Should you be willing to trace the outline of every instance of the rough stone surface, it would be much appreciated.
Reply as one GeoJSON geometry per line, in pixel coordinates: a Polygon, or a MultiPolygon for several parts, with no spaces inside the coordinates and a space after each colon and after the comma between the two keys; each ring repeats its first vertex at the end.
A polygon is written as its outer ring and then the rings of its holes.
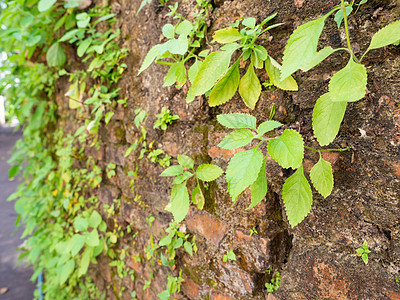
{"type": "MultiPolygon", "coordinates": [[[[319,96],[328,91],[329,78],[347,63],[348,54],[336,53],[308,73],[296,72],[294,76],[300,87],[298,93],[264,89],[254,112],[247,108],[238,95],[223,106],[210,108],[205,98],[199,97],[189,105],[185,100],[188,85],[179,90],[174,87],[161,87],[167,66],[153,64],[138,77],[137,72],[144,57],[151,47],[161,41],[161,28],[166,22],[176,22],[165,14],[170,10],[154,0],[135,16],[141,1],[121,0],[112,2],[112,9],[117,15],[117,26],[121,31],[120,46],[129,48],[130,52],[124,62],[128,67],[119,84],[120,96],[127,99],[127,107],[118,106],[110,123],[100,129],[101,149],[87,149],[85,153],[94,157],[104,169],[111,162],[117,165],[115,178],[105,179],[97,193],[102,204],[111,205],[114,198],[122,198],[115,219],[101,213],[110,228],[121,226],[125,231],[129,225],[132,232],[121,238],[118,245],[121,249],[128,246],[130,255],[125,258],[127,265],[135,271],[134,281],[119,279],[106,258],[99,258],[98,267],[92,268],[97,285],[107,291],[107,299],[119,299],[108,286],[119,281],[118,289],[124,285],[123,299],[130,299],[130,293],[135,290],[139,299],[157,299],[157,294],[166,288],[168,274],[176,277],[182,268],[184,281],[179,299],[400,299],[400,284],[395,282],[400,276],[400,66],[400,48],[393,45],[372,51],[363,59],[368,71],[368,93],[364,99],[349,105],[338,136],[329,148],[352,147],[351,152],[323,153],[323,158],[331,162],[334,170],[335,185],[332,195],[324,199],[315,190],[312,210],[305,220],[295,228],[290,228],[284,212],[281,194],[282,183],[293,171],[281,169],[271,158],[267,162],[268,194],[254,209],[246,210],[250,202],[250,195],[246,190],[234,206],[226,191],[227,184],[223,176],[208,185],[204,211],[192,207],[184,223],[185,233],[196,235],[197,254],[191,256],[181,249],[176,250],[176,266],[170,269],[147,257],[149,244],[159,242],[173,216],[165,210],[171,189],[171,179],[158,177],[163,168],[147,159],[138,160],[139,150],[125,158],[126,149],[141,138],[141,131],[134,126],[135,109],[140,107],[146,110],[147,141],[170,155],[174,164],[179,153],[194,157],[196,165],[211,162],[224,168],[237,150],[223,150],[216,146],[228,131],[216,122],[216,114],[237,112],[252,113],[260,122],[268,119],[271,107],[276,106],[275,120],[282,122],[285,128],[300,130],[307,146],[319,148],[312,131],[312,109],[319,96]],[[181,117],[165,130],[153,129],[154,120],[163,106],[181,117]],[[267,293],[264,285],[277,270],[282,274],[281,288],[272,295],[267,293]],[[368,266],[355,253],[366,239],[371,250],[368,266]],[[222,256],[232,249],[238,259],[222,263],[222,256]],[[150,216],[155,219],[150,226],[150,216]]],[[[276,60],[281,62],[286,41],[297,26],[323,15],[339,4],[339,0],[314,1],[298,0],[214,0],[214,12],[209,16],[208,43],[215,51],[217,46],[210,41],[214,31],[225,27],[242,17],[254,17],[259,21],[276,12],[275,22],[285,24],[268,32],[261,43],[276,60]]],[[[397,0],[371,0],[362,6],[356,16],[349,16],[351,41],[358,56],[366,49],[374,32],[398,18],[400,6],[397,0]]],[[[330,16],[320,40],[322,46],[346,47],[345,34],[330,16]]],[[[180,0],[179,11],[190,20],[196,1],[180,0]]],[[[306,151],[304,168],[308,172],[319,159],[318,152],[306,151]]],[[[65,110],[68,106],[68,100],[59,95],[56,102],[65,110]]],[[[265,71],[259,70],[260,79],[267,80],[265,71]]],[[[69,124],[71,131],[77,124],[69,124]]]]}

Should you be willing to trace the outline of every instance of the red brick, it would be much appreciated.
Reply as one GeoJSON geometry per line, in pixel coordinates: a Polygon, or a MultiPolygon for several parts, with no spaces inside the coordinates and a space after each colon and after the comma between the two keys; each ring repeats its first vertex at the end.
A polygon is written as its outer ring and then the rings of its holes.
{"type": "Polygon", "coordinates": [[[332,165],[335,164],[338,159],[340,154],[336,152],[323,152],[322,155],[323,159],[331,163],[332,165]]]}
{"type": "Polygon", "coordinates": [[[390,299],[391,300],[400,300],[400,294],[396,292],[392,291],[388,291],[387,294],[387,295],[390,299]]]}
{"type": "Polygon", "coordinates": [[[189,278],[185,276],[183,277],[184,281],[181,286],[182,286],[182,290],[185,295],[190,299],[197,299],[199,298],[200,288],[194,281],[189,278]]]}
{"type": "Polygon", "coordinates": [[[249,273],[246,272],[232,264],[228,263],[224,263],[221,265],[219,265],[218,280],[223,283],[231,290],[237,293],[244,295],[248,295],[252,294],[255,285],[253,280],[249,273]]]}
{"type": "Polygon", "coordinates": [[[237,150],[239,149],[231,149],[233,150],[224,149],[214,146],[208,148],[208,155],[212,158],[220,157],[221,158],[227,159],[232,157],[238,152],[237,150]]]}
{"type": "Polygon", "coordinates": [[[225,235],[228,230],[228,225],[206,212],[199,211],[194,209],[193,208],[191,214],[186,217],[186,223],[189,229],[197,232],[211,242],[217,247],[219,243],[225,235]]]}
{"type": "Polygon", "coordinates": [[[252,237],[250,235],[246,234],[241,230],[236,230],[235,232],[236,238],[237,238],[239,242],[250,242],[252,241],[252,237]]]}
{"type": "Polygon", "coordinates": [[[235,300],[235,299],[228,296],[220,293],[217,291],[213,290],[211,293],[211,298],[209,299],[214,300],[235,300]]]}
{"type": "Polygon", "coordinates": [[[394,163],[393,162],[392,167],[394,171],[393,173],[398,177],[400,177],[400,162],[396,163],[394,163]]]}
{"type": "Polygon", "coordinates": [[[295,7],[296,6],[299,8],[301,8],[305,0],[294,0],[295,7]]]}

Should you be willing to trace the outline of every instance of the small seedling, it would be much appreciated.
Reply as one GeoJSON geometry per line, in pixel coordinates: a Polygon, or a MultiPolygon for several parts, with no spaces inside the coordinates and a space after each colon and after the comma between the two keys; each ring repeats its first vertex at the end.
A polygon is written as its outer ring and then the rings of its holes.
{"type": "Polygon", "coordinates": [[[267,292],[269,293],[273,293],[273,292],[278,290],[280,288],[281,276],[279,272],[277,272],[275,276],[272,278],[270,283],[266,283],[265,286],[267,288],[267,292]]]}
{"type": "Polygon", "coordinates": [[[176,115],[171,115],[171,114],[170,110],[163,107],[160,113],[156,115],[157,119],[155,123],[154,124],[153,129],[160,127],[161,127],[162,130],[166,130],[168,125],[171,124],[174,120],[178,120],[180,116],[176,115]]]}
{"type": "Polygon", "coordinates": [[[107,176],[109,179],[114,176],[116,175],[115,168],[116,170],[116,164],[112,163],[109,163],[107,166],[106,170],[107,176]]]}
{"type": "Polygon", "coordinates": [[[365,264],[368,264],[368,253],[372,252],[369,250],[368,249],[368,245],[366,240],[364,240],[364,242],[362,246],[362,248],[359,248],[355,251],[357,251],[357,256],[361,256],[361,257],[365,264]]]}
{"type": "Polygon", "coordinates": [[[234,261],[236,260],[236,256],[232,249],[228,251],[227,254],[226,253],[223,257],[223,262],[227,262],[229,258],[229,260],[234,260],[234,261]]]}
{"type": "Polygon", "coordinates": [[[258,234],[257,230],[256,230],[254,226],[251,230],[250,228],[250,236],[252,236],[254,234],[258,234]]]}

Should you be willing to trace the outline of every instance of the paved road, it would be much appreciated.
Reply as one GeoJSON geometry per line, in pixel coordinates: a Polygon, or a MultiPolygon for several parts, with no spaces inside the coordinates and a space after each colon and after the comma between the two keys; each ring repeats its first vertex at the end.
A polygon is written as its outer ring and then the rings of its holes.
{"type": "Polygon", "coordinates": [[[18,254],[16,250],[22,242],[20,238],[22,230],[17,231],[17,233],[12,235],[15,230],[14,224],[18,214],[13,210],[14,203],[6,202],[7,197],[14,192],[19,184],[18,179],[11,182],[8,179],[8,174],[9,166],[6,162],[10,156],[10,150],[20,136],[19,134],[14,134],[10,131],[0,127],[0,290],[5,287],[9,290],[4,294],[0,294],[0,300],[29,300],[33,298],[33,293],[35,286],[30,280],[32,273],[31,269],[21,266],[15,267],[17,262],[18,254]]]}

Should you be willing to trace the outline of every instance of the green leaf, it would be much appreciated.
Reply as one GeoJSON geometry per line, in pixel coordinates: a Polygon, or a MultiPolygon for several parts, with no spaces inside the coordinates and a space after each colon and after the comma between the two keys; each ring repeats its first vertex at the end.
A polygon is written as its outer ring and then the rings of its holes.
{"type": "Polygon", "coordinates": [[[170,300],[170,294],[168,290],[165,290],[163,291],[156,296],[160,299],[158,300],[170,300]]]}
{"type": "Polygon", "coordinates": [[[82,32],[82,30],[80,29],[75,29],[71,30],[65,33],[59,40],[59,42],[63,42],[73,38],[74,37],[80,32],[82,32]]]}
{"type": "Polygon", "coordinates": [[[161,55],[160,51],[163,45],[164,44],[159,44],[154,46],[153,46],[149,51],[145,57],[141,66],[138,72],[138,75],[149,67],[156,58],[161,55]]]}
{"type": "Polygon", "coordinates": [[[334,182],[332,168],[331,164],[320,157],[318,163],[314,165],[310,172],[310,178],[316,190],[325,198],[331,194],[333,188],[334,182]]]}
{"type": "Polygon", "coordinates": [[[183,55],[187,52],[188,48],[188,38],[182,35],[177,39],[172,39],[166,42],[165,45],[166,49],[171,53],[174,54],[183,55]]]}
{"type": "Polygon", "coordinates": [[[188,73],[189,80],[192,85],[193,83],[195,78],[202,64],[202,62],[196,59],[195,63],[189,68],[188,73]]]}
{"type": "Polygon", "coordinates": [[[175,30],[173,25],[171,24],[165,24],[162,29],[162,32],[165,37],[169,39],[174,39],[175,30]]]}
{"type": "Polygon", "coordinates": [[[259,150],[255,149],[240,152],[236,153],[229,163],[226,172],[226,179],[228,183],[228,190],[231,197],[234,202],[241,193],[257,179],[263,160],[263,154],[259,150]]]}
{"type": "Polygon", "coordinates": [[[378,31],[372,38],[371,42],[367,51],[370,50],[375,49],[389,45],[394,43],[400,40],[400,20],[398,20],[386,26],[378,31]]]}
{"type": "Polygon", "coordinates": [[[231,250],[228,252],[227,253],[227,258],[230,260],[236,260],[236,256],[234,252],[231,250]]]}
{"type": "Polygon", "coordinates": [[[329,46],[322,49],[314,55],[313,59],[311,60],[306,64],[301,67],[302,71],[306,72],[310,70],[320,63],[333,53],[336,51],[336,50],[329,46]]]}
{"type": "Polygon", "coordinates": [[[245,103],[249,108],[254,109],[257,102],[261,93],[261,85],[259,80],[254,70],[254,69],[252,62],[249,66],[247,71],[245,75],[240,79],[239,88],[239,93],[243,99],[245,103]]]}
{"type": "Polygon", "coordinates": [[[279,63],[275,61],[272,57],[268,56],[268,57],[265,62],[265,67],[271,83],[277,87],[283,90],[293,91],[297,91],[298,87],[297,83],[293,77],[291,76],[286,77],[282,82],[281,79],[281,67],[279,63]]]}
{"type": "Polygon", "coordinates": [[[209,164],[202,164],[197,168],[196,173],[197,176],[200,180],[208,182],[216,179],[222,175],[223,171],[220,167],[215,165],[209,164]]]}
{"type": "Polygon", "coordinates": [[[263,200],[267,193],[267,185],[266,168],[267,156],[263,161],[263,163],[258,175],[258,176],[254,183],[250,185],[251,197],[251,203],[247,209],[246,210],[250,209],[254,207],[263,200]]]}
{"type": "Polygon", "coordinates": [[[98,234],[97,229],[93,229],[87,236],[86,240],[86,244],[90,246],[95,247],[99,245],[99,238],[98,234]]]}
{"type": "Polygon", "coordinates": [[[193,159],[192,159],[188,156],[187,155],[183,155],[179,154],[177,158],[178,159],[178,163],[183,167],[190,169],[192,169],[194,167],[194,163],[193,159]]]}
{"type": "Polygon", "coordinates": [[[185,171],[183,174],[176,177],[174,179],[172,183],[172,184],[176,185],[174,184],[181,184],[194,175],[190,172],[185,171]]]}
{"type": "Polygon", "coordinates": [[[165,77],[164,78],[164,82],[163,86],[166,87],[170,86],[176,83],[176,75],[179,64],[179,62],[176,62],[171,65],[165,77]]]}
{"type": "Polygon", "coordinates": [[[303,166],[297,169],[295,173],[286,180],[283,186],[282,191],[282,196],[284,203],[289,223],[293,228],[300,223],[307,216],[311,209],[312,201],[312,193],[311,188],[303,172],[303,166]]]}
{"type": "Polygon", "coordinates": [[[199,184],[197,184],[197,186],[192,191],[191,196],[193,204],[197,205],[197,208],[201,210],[203,209],[205,202],[205,198],[202,192],[199,184]]]}
{"type": "Polygon", "coordinates": [[[214,41],[215,41],[222,44],[231,43],[239,40],[243,38],[243,37],[236,28],[230,28],[228,27],[214,32],[213,37],[214,41]]]}
{"type": "Polygon", "coordinates": [[[277,121],[271,120],[269,120],[262,123],[258,126],[257,131],[258,135],[256,135],[260,137],[262,136],[266,133],[282,126],[283,124],[277,121]]]}
{"type": "Polygon", "coordinates": [[[186,70],[183,59],[182,61],[179,62],[175,73],[177,85],[178,90],[179,89],[185,84],[187,79],[186,70]]]}
{"type": "Polygon", "coordinates": [[[174,219],[178,223],[184,220],[189,210],[189,196],[185,183],[173,186],[171,193],[171,199],[169,203],[166,207],[165,209],[173,214],[174,219]]]}
{"type": "Polygon", "coordinates": [[[247,18],[243,19],[242,23],[243,25],[252,29],[255,27],[256,23],[256,19],[253,17],[249,17],[251,18],[247,18]]]}
{"type": "Polygon", "coordinates": [[[298,168],[301,166],[304,155],[304,143],[301,135],[296,131],[292,129],[285,129],[281,136],[269,141],[267,147],[268,151],[272,158],[278,162],[283,168],[288,168],[290,167],[294,169],[298,168]]]}
{"type": "Polygon", "coordinates": [[[175,32],[179,35],[181,35],[185,37],[189,35],[193,29],[193,26],[190,21],[186,20],[185,20],[182,22],[176,27],[175,32]]]}
{"type": "Polygon", "coordinates": [[[86,231],[88,227],[88,221],[84,218],[79,216],[75,218],[73,223],[76,230],[79,231],[86,231]]]}
{"type": "Polygon", "coordinates": [[[191,256],[193,255],[193,251],[192,246],[190,242],[186,241],[183,245],[186,252],[191,256]]]}
{"type": "Polygon", "coordinates": [[[365,264],[368,264],[368,254],[367,253],[363,253],[362,255],[362,259],[365,264]]]}
{"type": "Polygon", "coordinates": [[[66,282],[72,273],[75,268],[75,261],[72,259],[70,259],[64,264],[59,275],[59,284],[62,285],[66,282]]]}
{"type": "Polygon", "coordinates": [[[281,73],[281,80],[286,78],[311,61],[314,57],[317,50],[318,41],[321,33],[324,27],[325,21],[328,15],[326,15],[317,19],[306,23],[300,26],[295,30],[293,32],[288,41],[284,51],[283,62],[281,73]]]}
{"type": "Polygon", "coordinates": [[[263,61],[265,61],[269,56],[267,51],[263,46],[259,45],[255,45],[253,51],[254,49],[254,53],[256,53],[257,57],[263,61]]]}
{"type": "Polygon", "coordinates": [[[323,146],[330,144],[334,140],[338,133],[340,128],[340,125],[344,117],[347,105],[347,102],[332,102],[330,93],[326,93],[319,98],[316,103],[314,107],[313,116],[313,122],[312,122],[314,134],[316,137],[320,145],[323,146]]]}
{"type": "Polygon", "coordinates": [[[254,67],[258,69],[262,69],[264,67],[264,63],[258,56],[255,51],[251,51],[251,61],[254,67]]]}
{"type": "Polygon", "coordinates": [[[188,96],[194,97],[205,93],[213,87],[215,83],[227,70],[229,66],[230,61],[232,53],[240,46],[236,44],[236,46],[228,50],[230,51],[217,51],[210,54],[203,62],[188,92],[188,96]]]}
{"type": "Polygon", "coordinates": [[[93,228],[97,228],[100,224],[102,220],[102,218],[100,214],[96,211],[93,211],[90,216],[88,221],[88,225],[93,228]]]}
{"type": "Polygon", "coordinates": [[[253,140],[254,136],[251,130],[243,128],[234,131],[227,135],[218,145],[220,148],[227,149],[233,149],[242,147],[248,144],[253,140]]]}
{"type": "Polygon", "coordinates": [[[14,165],[14,166],[10,168],[9,172],[8,176],[9,174],[9,179],[11,179],[18,175],[18,174],[20,171],[20,165],[14,165]]]}
{"type": "Polygon", "coordinates": [[[170,167],[169,167],[162,172],[159,176],[164,177],[168,177],[175,176],[179,175],[183,173],[183,167],[180,165],[175,165],[170,167]]]}
{"type": "Polygon", "coordinates": [[[209,98],[209,106],[211,107],[223,104],[230,100],[235,94],[238,88],[239,84],[240,77],[239,66],[239,60],[237,60],[229,69],[226,73],[218,82],[211,91],[209,98]]]}
{"type": "Polygon", "coordinates": [[[90,38],[88,38],[86,39],[79,44],[77,51],[78,56],[81,57],[86,53],[86,51],[91,44],[92,43],[92,39],[90,38]]]}
{"type": "Polygon", "coordinates": [[[60,44],[61,43],[56,42],[50,47],[46,55],[47,62],[49,67],[57,67],[55,66],[61,67],[66,61],[66,56],[60,44]]]}
{"type": "Polygon", "coordinates": [[[256,118],[253,116],[248,114],[240,113],[234,113],[230,114],[223,114],[217,115],[217,119],[220,124],[228,128],[235,129],[243,128],[247,128],[256,129],[256,118]]]}
{"type": "Polygon", "coordinates": [[[55,4],[57,0],[40,0],[38,4],[38,8],[39,12],[43,12],[48,10],[55,4]]]}
{"type": "MultiPolygon", "coordinates": [[[[337,23],[337,27],[340,28],[341,22],[343,21],[344,17],[343,9],[339,9],[336,13],[334,17],[335,22],[337,23]]],[[[352,11],[353,11],[353,7],[352,6],[348,6],[345,8],[346,12],[346,16],[349,16],[352,11]]]]}
{"type": "Polygon", "coordinates": [[[78,234],[74,235],[71,241],[72,242],[72,246],[70,252],[71,250],[71,254],[73,257],[78,254],[83,247],[85,243],[86,237],[83,235],[78,234]]]}
{"type": "Polygon", "coordinates": [[[351,57],[346,67],[334,74],[330,81],[329,86],[329,91],[331,96],[331,100],[335,102],[339,102],[343,101],[348,102],[353,102],[357,101],[361,99],[365,96],[366,92],[367,80],[367,74],[365,66],[361,64],[356,63],[351,57]]]}
{"type": "Polygon", "coordinates": [[[82,256],[82,258],[78,271],[78,277],[80,277],[85,274],[86,274],[91,260],[91,258],[93,255],[93,247],[86,247],[86,248],[82,256]]]}

